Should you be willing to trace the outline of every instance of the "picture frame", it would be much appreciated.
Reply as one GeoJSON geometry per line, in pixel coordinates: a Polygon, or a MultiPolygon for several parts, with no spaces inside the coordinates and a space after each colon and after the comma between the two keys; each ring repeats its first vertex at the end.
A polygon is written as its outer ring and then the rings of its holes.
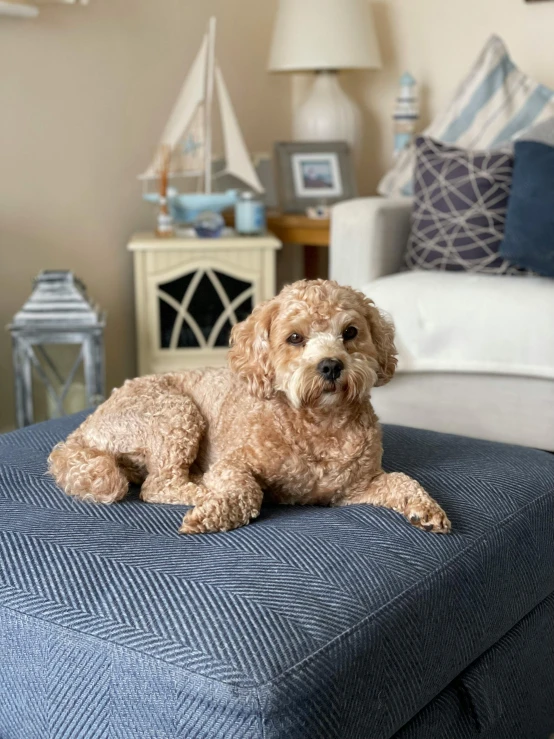
{"type": "Polygon", "coordinates": [[[320,141],[316,142],[276,142],[275,147],[281,206],[284,213],[305,213],[307,208],[323,205],[330,205],[356,196],[356,188],[354,170],[349,144],[343,141],[320,141]]]}

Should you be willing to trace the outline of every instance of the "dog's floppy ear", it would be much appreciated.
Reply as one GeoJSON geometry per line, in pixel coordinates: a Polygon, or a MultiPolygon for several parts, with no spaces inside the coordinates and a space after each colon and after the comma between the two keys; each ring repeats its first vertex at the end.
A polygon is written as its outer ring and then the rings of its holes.
{"type": "Polygon", "coordinates": [[[387,384],[392,378],[396,369],[397,363],[397,351],[394,342],[394,327],[391,321],[386,318],[378,309],[372,301],[364,296],[364,313],[369,326],[373,342],[377,352],[377,361],[379,365],[379,369],[377,373],[378,380],[375,386],[381,386],[387,384]]]}
{"type": "Polygon", "coordinates": [[[270,358],[270,351],[269,336],[272,319],[277,311],[277,301],[274,299],[257,306],[248,318],[234,326],[231,333],[229,363],[231,370],[248,383],[250,392],[260,398],[269,399],[274,393],[274,384],[275,378],[274,371],[270,358]]]}

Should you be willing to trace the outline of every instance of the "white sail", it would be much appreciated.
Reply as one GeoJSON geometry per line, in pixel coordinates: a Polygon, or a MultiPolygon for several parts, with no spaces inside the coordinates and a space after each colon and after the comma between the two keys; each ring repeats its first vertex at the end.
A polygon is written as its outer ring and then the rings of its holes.
{"type": "Polygon", "coordinates": [[[180,141],[178,146],[174,153],[171,170],[171,174],[183,174],[189,176],[201,175],[204,167],[205,145],[204,137],[205,133],[205,107],[202,103],[197,109],[191,123],[187,129],[184,136],[180,141]]]}
{"type": "Polygon", "coordinates": [[[238,123],[221,71],[217,65],[216,70],[216,81],[224,140],[226,165],[225,172],[236,177],[257,192],[263,192],[264,190],[252,163],[241,132],[238,123]]]}
{"type": "MultiPolygon", "coordinates": [[[[195,136],[195,145],[201,143],[200,162],[204,154],[203,132],[200,142],[196,140],[196,132],[200,133],[201,128],[198,124],[199,115],[203,115],[203,106],[205,94],[208,40],[205,36],[198,54],[185,81],[176,104],[162,135],[160,146],[168,146],[173,154],[178,155],[172,157],[171,174],[180,174],[177,168],[183,165],[177,163],[181,157],[176,150],[182,139],[186,150],[187,145],[187,133],[195,136]]],[[[158,177],[159,163],[157,155],[151,165],[142,176],[141,179],[152,179],[158,177]]]]}
{"type": "Polygon", "coordinates": [[[251,161],[220,68],[215,66],[214,56],[216,20],[212,18],[200,49],[186,79],[162,136],[158,150],[151,165],[140,178],[144,180],[159,179],[163,157],[170,153],[168,176],[198,177],[198,191],[203,185],[204,193],[211,193],[212,165],[212,93],[215,80],[219,105],[224,143],[226,166],[224,171],[217,174],[230,174],[255,191],[260,192],[264,190],[251,161]]]}

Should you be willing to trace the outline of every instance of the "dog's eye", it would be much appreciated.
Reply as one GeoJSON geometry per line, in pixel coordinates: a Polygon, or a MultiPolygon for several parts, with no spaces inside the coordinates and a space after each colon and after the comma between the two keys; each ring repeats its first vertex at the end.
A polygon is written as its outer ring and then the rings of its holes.
{"type": "Polygon", "coordinates": [[[288,337],[287,342],[288,343],[294,345],[299,345],[303,343],[304,341],[304,337],[297,333],[293,333],[288,337]]]}
{"type": "Polygon", "coordinates": [[[358,330],[353,326],[349,326],[344,330],[342,334],[343,340],[348,341],[354,339],[358,334],[358,330]]]}

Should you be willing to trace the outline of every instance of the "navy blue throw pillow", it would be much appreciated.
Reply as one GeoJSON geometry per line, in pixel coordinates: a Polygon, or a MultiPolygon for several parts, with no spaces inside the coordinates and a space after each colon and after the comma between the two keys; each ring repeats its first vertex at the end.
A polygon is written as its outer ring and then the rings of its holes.
{"type": "Polygon", "coordinates": [[[554,147],[537,141],[518,141],[515,145],[515,159],[512,186],[507,213],[504,239],[500,247],[500,254],[511,262],[545,276],[554,277],[554,147]]]}

